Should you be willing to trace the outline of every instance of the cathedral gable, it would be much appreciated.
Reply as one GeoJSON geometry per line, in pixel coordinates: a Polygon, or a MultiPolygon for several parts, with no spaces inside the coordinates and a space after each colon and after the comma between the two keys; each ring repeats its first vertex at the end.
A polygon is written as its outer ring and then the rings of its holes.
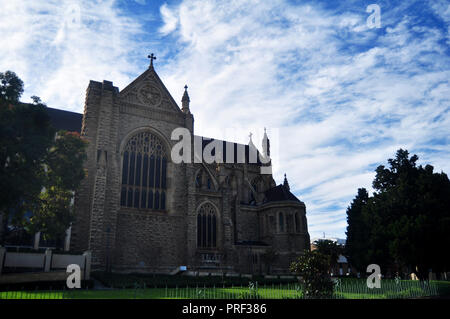
{"type": "Polygon", "coordinates": [[[132,104],[143,106],[153,109],[178,113],[182,113],[180,109],[159,77],[153,68],[151,67],[143,73],[119,93],[119,97],[125,102],[132,104]]]}

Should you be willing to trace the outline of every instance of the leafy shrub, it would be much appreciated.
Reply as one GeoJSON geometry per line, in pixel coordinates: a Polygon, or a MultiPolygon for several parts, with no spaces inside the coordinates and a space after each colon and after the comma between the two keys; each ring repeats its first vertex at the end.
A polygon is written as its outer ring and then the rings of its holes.
{"type": "Polygon", "coordinates": [[[328,272],[329,264],[329,259],[327,256],[315,251],[311,252],[307,251],[295,261],[291,264],[290,269],[293,272],[301,276],[301,280],[303,295],[306,298],[329,298],[333,295],[334,285],[328,272]]]}

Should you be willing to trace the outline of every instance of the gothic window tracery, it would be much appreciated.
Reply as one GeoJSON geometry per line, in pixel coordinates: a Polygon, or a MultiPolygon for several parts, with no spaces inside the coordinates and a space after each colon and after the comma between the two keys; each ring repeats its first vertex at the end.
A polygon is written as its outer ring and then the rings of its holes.
{"type": "Polygon", "coordinates": [[[207,172],[202,169],[200,169],[195,178],[195,185],[197,189],[199,189],[211,191],[215,191],[215,189],[213,181],[211,177],[207,172]]]}
{"type": "Polygon", "coordinates": [[[256,193],[264,191],[264,182],[261,176],[259,175],[253,179],[251,183],[252,186],[256,193]]]}
{"type": "Polygon", "coordinates": [[[207,189],[210,190],[211,190],[211,186],[212,188],[211,184],[211,180],[208,176],[207,181],[207,189]]]}
{"type": "Polygon", "coordinates": [[[216,209],[209,203],[205,203],[199,208],[197,216],[197,247],[202,248],[215,248],[217,244],[217,222],[216,209]]]}
{"type": "Polygon", "coordinates": [[[291,213],[287,213],[286,215],[285,213],[286,225],[286,231],[289,233],[293,233],[294,231],[294,223],[295,223],[293,214],[291,213]]]}
{"type": "Polygon", "coordinates": [[[200,188],[202,185],[202,172],[200,171],[197,175],[195,180],[195,184],[197,188],[200,188]]]}
{"type": "Polygon", "coordinates": [[[165,210],[166,204],[167,154],[163,142],[155,135],[149,132],[140,132],[131,137],[124,148],[122,164],[122,173],[121,206],[143,209],[165,210]]]}

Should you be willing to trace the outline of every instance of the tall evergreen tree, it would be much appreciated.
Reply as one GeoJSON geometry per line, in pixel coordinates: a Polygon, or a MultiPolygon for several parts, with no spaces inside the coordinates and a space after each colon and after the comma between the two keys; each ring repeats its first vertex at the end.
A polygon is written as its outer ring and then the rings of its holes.
{"type": "Polygon", "coordinates": [[[351,264],[360,271],[363,271],[363,267],[367,267],[367,249],[366,244],[369,236],[365,230],[366,229],[365,220],[363,214],[363,208],[368,204],[369,194],[365,188],[358,189],[358,193],[350,205],[347,209],[347,222],[348,224],[346,234],[347,236],[345,248],[345,252],[348,257],[351,264]]]}
{"type": "Polygon", "coordinates": [[[389,168],[381,165],[376,169],[376,175],[372,185],[376,192],[368,200],[364,193],[359,191],[358,195],[347,211],[348,218],[347,239],[347,251],[350,261],[358,268],[362,269],[371,263],[377,263],[384,269],[388,268],[394,271],[404,270],[415,273],[421,279],[426,279],[430,268],[439,273],[450,269],[449,256],[445,253],[450,244],[450,185],[450,181],[445,173],[434,173],[432,165],[417,166],[418,157],[414,155],[410,157],[408,151],[400,149],[396,154],[395,158],[388,160],[389,168]]]}

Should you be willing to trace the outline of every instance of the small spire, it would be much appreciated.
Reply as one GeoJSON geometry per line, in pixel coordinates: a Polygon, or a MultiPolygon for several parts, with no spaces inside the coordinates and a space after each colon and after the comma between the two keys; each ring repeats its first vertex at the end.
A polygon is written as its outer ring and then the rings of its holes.
{"type": "Polygon", "coordinates": [[[266,132],[266,128],[264,128],[264,135],[262,140],[262,144],[263,154],[266,158],[270,158],[270,141],[268,137],[266,132]]]}
{"type": "Polygon", "coordinates": [[[253,148],[256,148],[253,143],[252,138],[253,134],[251,131],[249,134],[249,141],[248,145],[253,148]]]}
{"type": "Polygon", "coordinates": [[[190,99],[187,91],[188,87],[186,84],[184,87],[185,90],[181,102],[182,100],[182,111],[185,113],[190,113],[189,107],[190,101],[190,99]]]}
{"type": "Polygon", "coordinates": [[[156,57],[152,52],[149,56],[148,54],[148,58],[150,59],[150,64],[149,68],[153,68],[153,60],[157,59],[156,58],[156,57]]]}
{"type": "Polygon", "coordinates": [[[290,190],[290,187],[285,173],[284,175],[284,179],[283,186],[286,188],[288,189],[286,190],[290,190]]]}

